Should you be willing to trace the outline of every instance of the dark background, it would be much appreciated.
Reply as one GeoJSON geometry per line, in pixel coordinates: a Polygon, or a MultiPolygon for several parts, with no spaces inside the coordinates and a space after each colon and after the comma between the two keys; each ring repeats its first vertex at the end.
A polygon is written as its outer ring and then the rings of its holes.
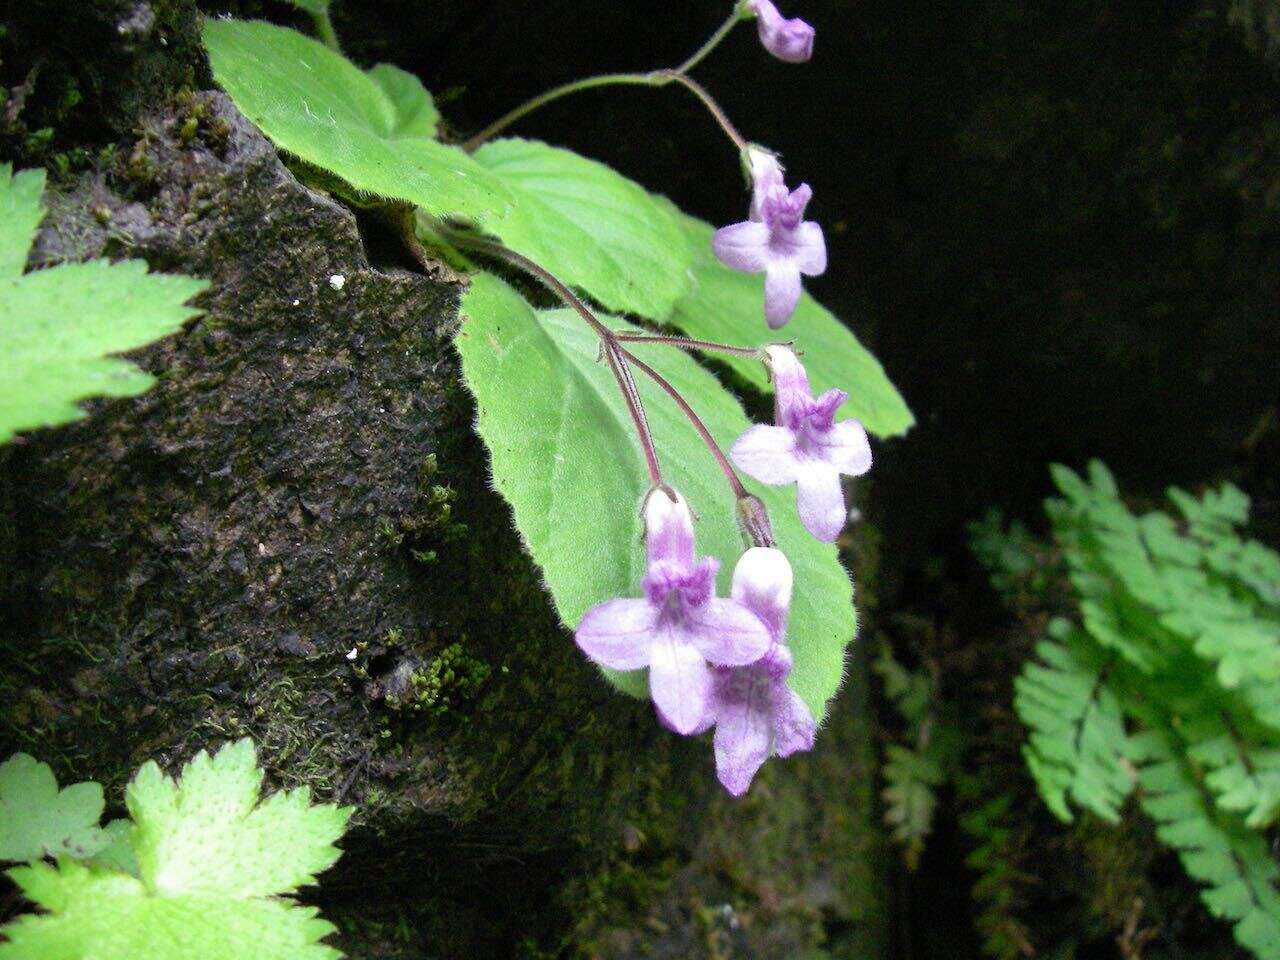
{"type": "MultiPolygon", "coordinates": [[[[816,57],[805,66],[768,58],[745,24],[696,72],[747,136],[783,153],[792,179],[813,185],[811,214],[827,228],[831,269],[810,288],[874,347],[921,422],[908,438],[878,445],[872,508],[904,570],[958,552],[964,523],[995,502],[1034,520],[1048,488],[1047,463],[1103,458],[1135,494],[1231,476],[1256,494],[1261,521],[1276,520],[1277,362],[1280,358],[1280,75],[1261,26],[1266,9],[1206,2],[850,2],[795,0],[783,8],[817,25],[816,57]]],[[[718,25],[727,2],[536,3],[383,2],[337,4],[338,29],[357,58],[388,58],[420,74],[459,133],[466,134],[551,85],[597,72],[646,69],[680,62],[718,25]]],[[[512,132],[565,145],[613,165],[700,216],[721,224],[740,218],[745,200],[734,151],[693,98],[676,89],[611,88],[575,95],[526,118],[512,132]]]]}

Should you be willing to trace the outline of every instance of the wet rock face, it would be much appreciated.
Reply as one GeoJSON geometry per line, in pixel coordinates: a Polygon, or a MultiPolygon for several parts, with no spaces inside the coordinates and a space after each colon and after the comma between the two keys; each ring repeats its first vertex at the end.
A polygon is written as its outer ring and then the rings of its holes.
{"type": "Polygon", "coordinates": [[[155,268],[210,278],[202,316],[183,333],[144,351],[139,360],[162,381],[138,401],[95,404],[92,419],[64,430],[37,432],[7,454],[2,476],[12,513],[11,548],[23,560],[6,576],[7,643],[42,677],[40,695],[20,691],[9,703],[13,728],[51,738],[78,759],[79,772],[115,780],[133,763],[158,750],[176,759],[211,738],[253,732],[284,767],[302,750],[310,759],[303,780],[341,782],[377,738],[350,652],[391,635],[417,639],[432,622],[397,532],[421,507],[422,477],[455,376],[450,345],[460,284],[443,272],[438,279],[370,267],[352,212],[299,184],[263,138],[217,94],[189,96],[144,120],[144,132],[121,167],[87,175],[55,197],[33,254],[33,265],[102,255],[143,257],[155,268]],[[122,712],[131,733],[124,744],[114,731],[122,712]]]}

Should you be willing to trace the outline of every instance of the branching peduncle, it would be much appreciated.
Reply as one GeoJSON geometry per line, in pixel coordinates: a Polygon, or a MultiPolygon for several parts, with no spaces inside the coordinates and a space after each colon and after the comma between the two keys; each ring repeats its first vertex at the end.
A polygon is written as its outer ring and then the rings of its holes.
{"type": "Polygon", "coordinates": [[[626,360],[655,382],[662,390],[668,394],[691,423],[713,456],[729,483],[736,500],[740,501],[750,496],[725,455],[701,419],[675,387],[653,368],[624,348],[619,347],[626,360]]]}
{"type": "Polygon", "coordinates": [[[656,70],[644,73],[614,73],[585,78],[553,88],[525,102],[501,117],[463,143],[463,149],[468,153],[473,152],[490,139],[530,113],[562,97],[586,90],[612,85],[638,85],[658,88],[674,83],[682,85],[698,97],[740,152],[748,145],[721,107],[702,86],[687,75],[690,70],[708,56],[743,18],[740,6],[735,3],[734,11],[701,48],[677,68],[656,70]]]}
{"type": "Polygon", "coordinates": [[[658,487],[664,484],[652,434],[637,387],[628,365],[628,355],[619,343],[613,331],[600,321],[585,303],[565,284],[543,267],[531,259],[494,241],[460,231],[452,230],[445,224],[439,224],[440,232],[452,243],[501,260],[537,278],[577,313],[600,338],[603,354],[618,385],[636,429],[645,458],[651,486],[658,487]]]}

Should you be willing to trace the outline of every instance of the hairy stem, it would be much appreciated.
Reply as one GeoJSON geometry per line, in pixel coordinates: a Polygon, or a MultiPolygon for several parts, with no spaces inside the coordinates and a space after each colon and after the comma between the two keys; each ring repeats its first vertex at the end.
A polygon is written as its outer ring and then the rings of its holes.
{"type": "Polygon", "coordinates": [[[311,14],[313,24],[319,39],[331,50],[341,53],[340,43],[333,25],[327,6],[319,11],[311,14]]]}
{"type": "Polygon", "coordinates": [[[498,243],[484,238],[449,229],[446,225],[441,225],[441,231],[448,239],[456,244],[502,260],[535,277],[556,294],[586,322],[601,340],[603,353],[622,394],[635,427],[645,458],[651,485],[657,487],[664,483],[651,431],[638,390],[628,365],[626,352],[619,344],[613,332],[597,318],[587,305],[572,290],[549,271],[529,258],[498,243]]]}
{"type": "Polygon", "coordinates": [[[741,500],[750,497],[733,467],[701,419],[675,387],[653,368],[624,348],[619,347],[624,358],[656,383],[662,390],[668,394],[687,418],[708,448],[730,485],[736,500],[741,500]]]}
{"type": "Polygon", "coordinates": [[[741,20],[745,19],[740,11],[739,4],[735,1],[732,13],[700,48],[675,69],[680,73],[688,73],[711,53],[725,38],[741,20]]]}
{"type": "Polygon", "coordinates": [[[760,348],[742,347],[680,336],[619,332],[615,331],[614,335],[619,343],[645,343],[665,345],[688,350],[693,349],[761,359],[762,353],[760,348]]]}

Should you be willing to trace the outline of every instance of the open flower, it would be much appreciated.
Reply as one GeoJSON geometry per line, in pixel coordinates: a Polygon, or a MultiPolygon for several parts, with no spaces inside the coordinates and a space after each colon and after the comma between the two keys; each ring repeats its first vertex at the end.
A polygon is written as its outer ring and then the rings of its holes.
{"type": "Polygon", "coordinates": [[[770,756],[785,756],[812,748],[816,724],[807,706],[786,683],[793,661],[785,640],[793,580],[792,570],[784,554],[775,548],[755,547],[743,554],[735,569],[731,595],[767,623],[772,641],[769,651],[757,662],[748,666],[715,668],[707,719],[715,723],[714,746],[718,779],[735,797],[745,793],[757,771],[770,756]]]}
{"type": "Polygon", "coordinates": [[[766,50],[778,59],[788,62],[797,63],[808,61],[813,53],[815,29],[801,18],[784,18],[771,0],[748,0],[746,8],[755,13],[760,39],[766,50]]]}
{"type": "Polygon", "coordinates": [[[775,426],[754,425],[741,435],[730,450],[731,458],[742,470],[760,482],[771,485],[797,484],[797,510],[807,530],[821,541],[834,543],[847,517],[839,475],[859,476],[870,469],[872,458],[866,431],[855,419],[834,422],[835,412],[848,397],[844,391],[832,389],[814,400],[804,368],[790,348],[776,345],[766,348],[775,386],[775,426]]]}
{"type": "Polygon", "coordinates": [[[707,557],[695,563],[692,518],[684,498],[663,488],[649,493],[644,510],[648,568],[643,581],[644,599],[619,598],[606,601],[587,611],[578,627],[575,639],[582,650],[597,663],[616,670],[635,670],[648,666],[650,694],[661,716],[677,733],[694,733],[705,716],[713,678],[707,662],[727,666],[748,664],[760,659],[770,647],[770,634],[762,619],[737,600],[714,597],[717,560],[707,557]]]}
{"type": "Polygon", "coordinates": [[[827,265],[825,239],[820,224],[802,219],[813,190],[803,183],[795,191],[788,191],[777,158],[755,147],[748,149],[748,159],[753,185],[753,196],[748,220],[718,229],[713,236],[712,245],[716,256],[730,268],[744,272],[765,274],[765,316],[769,326],[775,330],[789,321],[797,306],[802,290],[801,275],[815,276],[824,272],[827,265]]]}

